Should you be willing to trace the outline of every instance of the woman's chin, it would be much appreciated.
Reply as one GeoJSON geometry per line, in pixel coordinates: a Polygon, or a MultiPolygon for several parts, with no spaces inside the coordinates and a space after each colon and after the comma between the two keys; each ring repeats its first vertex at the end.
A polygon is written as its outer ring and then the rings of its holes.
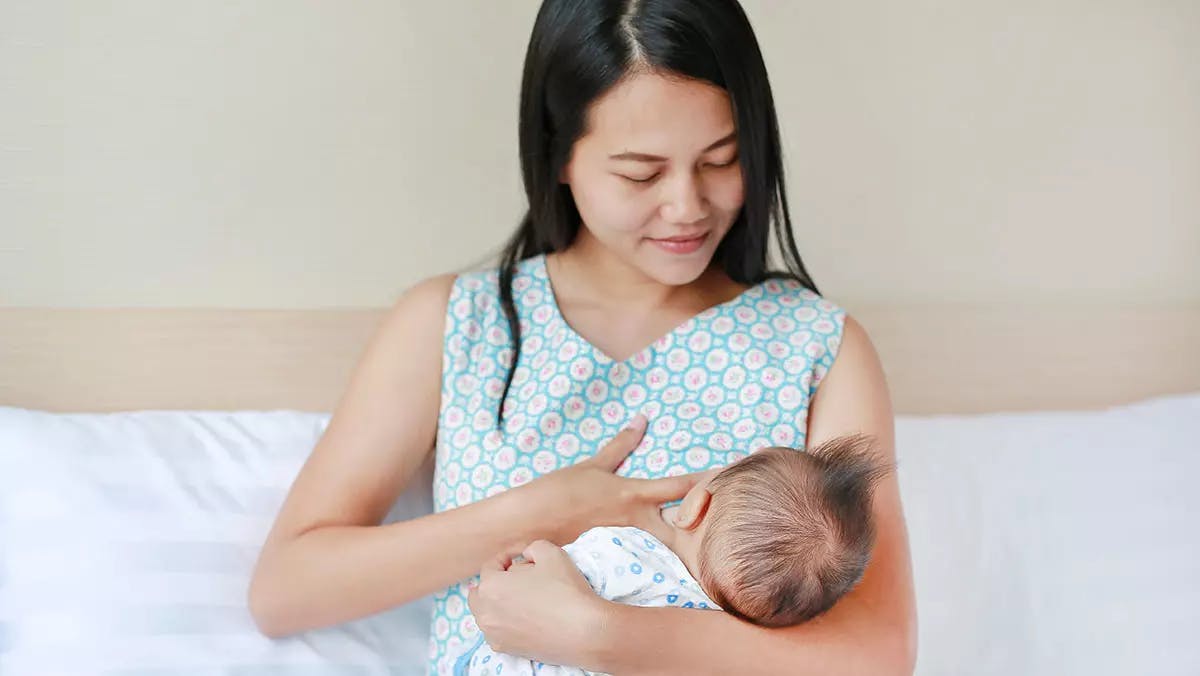
{"type": "Polygon", "coordinates": [[[691,284],[701,277],[709,267],[712,260],[712,252],[700,251],[692,255],[683,256],[672,254],[664,254],[656,252],[650,256],[643,258],[642,272],[664,285],[677,286],[691,284]]]}
{"type": "Polygon", "coordinates": [[[688,266],[652,264],[649,268],[644,268],[644,272],[655,281],[667,286],[682,286],[690,284],[699,279],[706,269],[707,264],[688,266]]]}

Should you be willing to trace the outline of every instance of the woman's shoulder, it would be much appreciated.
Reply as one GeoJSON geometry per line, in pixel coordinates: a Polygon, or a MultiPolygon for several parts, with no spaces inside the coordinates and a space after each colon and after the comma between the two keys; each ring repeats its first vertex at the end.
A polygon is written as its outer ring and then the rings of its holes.
{"type": "MultiPolygon", "coordinates": [[[[746,292],[745,297],[749,309],[765,317],[785,317],[796,323],[799,328],[808,327],[821,334],[841,334],[847,314],[841,304],[791,278],[778,278],[764,281],[746,292]]],[[[788,331],[794,330],[791,323],[784,323],[788,331]]]]}
{"type": "Polygon", "coordinates": [[[399,325],[411,325],[420,324],[429,325],[440,324],[456,287],[458,274],[447,273],[426,278],[405,289],[386,312],[383,320],[382,329],[399,325]]]}
{"type": "Polygon", "coordinates": [[[756,344],[766,355],[784,365],[787,373],[799,372],[801,363],[807,363],[805,370],[811,370],[806,382],[814,389],[831,367],[840,350],[847,327],[848,314],[841,304],[790,278],[776,278],[767,280],[749,289],[734,309],[732,321],[748,329],[745,335],[734,337],[744,345],[756,344]]]}
{"type": "MultiPolygon", "coordinates": [[[[500,269],[497,265],[488,267],[461,272],[456,275],[453,284],[452,294],[459,297],[468,296],[476,297],[481,296],[499,300],[500,294],[500,269]]],[[[515,264],[512,277],[512,289],[515,296],[530,287],[540,278],[545,279],[544,266],[540,264],[541,256],[535,257],[519,261],[515,264]]]]}
{"type": "MultiPolygon", "coordinates": [[[[511,334],[501,294],[500,268],[493,267],[457,273],[450,284],[448,294],[441,306],[444,318],[446,336],[455,336],[453,346],[472,344],[484,339],[493,346],[507,345],[511,334]]],[[[545,302],[544,283],[545,268],[540,263],[540,256],[516,262],[511,280],[512,300],[517,319],[524,325],[533,309],[545,302]]]]}
{"type": "Polygon", "coordinates": [[[757,285],[753,290],[759,291],[761,297],[777,301],[782,303],[789,307],[812,307],[823,312],[832,313],[842,310],[840,306],[835,300],[821,294],[797,280],[792,278],[781,277],[769,279],[757,285]]]}

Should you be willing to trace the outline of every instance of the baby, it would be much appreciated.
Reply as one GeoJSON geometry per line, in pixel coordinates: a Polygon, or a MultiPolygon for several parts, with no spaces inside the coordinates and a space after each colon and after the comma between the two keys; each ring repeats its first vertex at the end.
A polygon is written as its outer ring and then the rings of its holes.
{"type": "MultiPolygon", "coordinates": [[[[725,468],[709,471],[677,507],[663,509],[664,520],[674,528],[671,542],[662,542],[643,530],[629,527],[594,527],[563,548],[599,596],[611,601],[641,606],[672,606],[720,610],[764,627],[783,627],[802,623],[824,613],[859,582],[869,560],[874,539],[871,505],[874,486],[890,469],[871,454],[871,437],[855,435],[833,439],[804,452],[782,447],[764,448],[725,468]]],[[[591,673],[580,669],[549,665],[492,651],[481,636],[473,651],[460,659],[456,674],[553,674],[557,676],[591,673]]]]}

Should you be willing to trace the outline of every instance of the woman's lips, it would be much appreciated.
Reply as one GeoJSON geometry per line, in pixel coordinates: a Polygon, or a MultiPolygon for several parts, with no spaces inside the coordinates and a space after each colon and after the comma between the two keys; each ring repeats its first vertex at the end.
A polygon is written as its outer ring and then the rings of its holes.
{"type": "Polygon", "coordinates": [[[664,251],[674,254],[690,254],[700,249],[706,241],[709,233],[706,232],[699,235],[687,237],[677,237],[658,239],[650,238],[649,241],[664,251]]]}

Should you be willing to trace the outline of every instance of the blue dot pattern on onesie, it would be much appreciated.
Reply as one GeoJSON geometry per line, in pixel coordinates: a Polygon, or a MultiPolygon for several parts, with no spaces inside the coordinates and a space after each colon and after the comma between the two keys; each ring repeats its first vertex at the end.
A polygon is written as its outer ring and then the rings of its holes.
{"type": "MultiPolygon", "coordinates": [[[[584,340],[567,323],[558,309],[542,255],[519,262],[513,279],[514,301],[522,333],[520,356],[505,406],[505,424],[497,429],[497,409],[512,356],[511,333],[501,308],[496,269],[460,275],[453,285],[445,320],[442,388],[436,447],[434,503],[438,512],[477,501],[590,457],[640,411],[651,420],[643,441],[616,472],[632,478],[660,478],[725,466],[758,449],[771,446],[805,447],[809,401],[837,354],[846,315],[838,306],[792,280],[768,280],[689,319],[624,361],[615,361],[584,340]]],[[[451,674],[456,659],[475,644],[479,633],[465,599],[471,578],[435,594],[429,653],[431,674],[451,674]]]]}

